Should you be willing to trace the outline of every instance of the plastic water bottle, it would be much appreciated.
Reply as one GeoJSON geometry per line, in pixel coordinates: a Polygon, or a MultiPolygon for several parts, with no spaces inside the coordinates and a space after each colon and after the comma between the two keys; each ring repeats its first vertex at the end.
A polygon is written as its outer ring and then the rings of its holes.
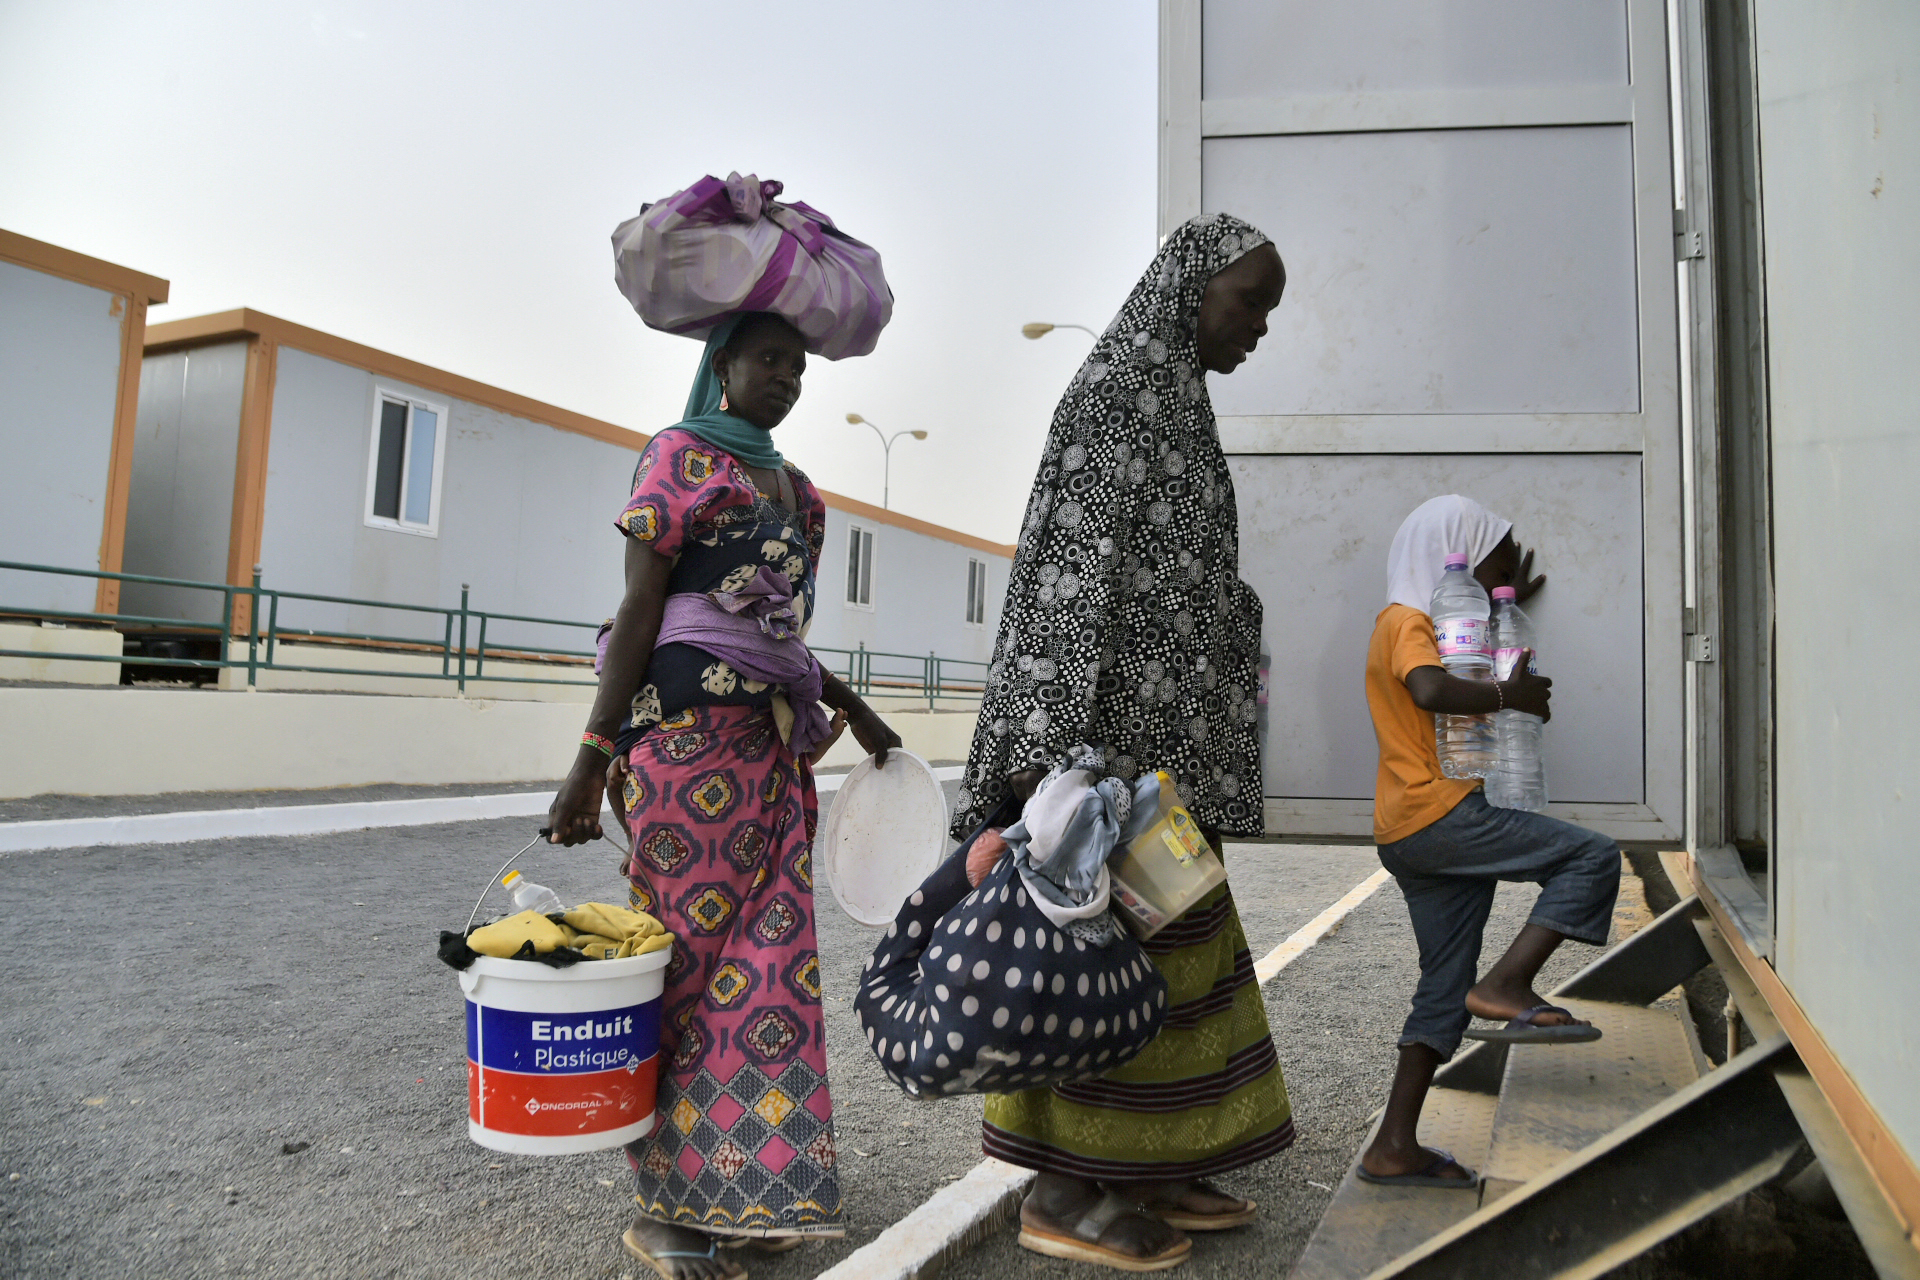
{"type": "MultiPolygon", "coordinates": [[[[1546,808],[1547,796],[1541,747],[1543,721],[1537,716],[1514,710],[1504,710],[1495,714],[1496,766],[1486,777],[1484,792],[1488,803],[1499,807],[1537,812],[1546,808]]],[[[1513,587],[1498,587],[1493,593],[1492,631],[1494,678],[1500,682],[1512,678],[1524,650],[1537,650],[1533,625],[1516,601],[1516,593],[1513,587]]],[[[1537,667],[1530,662],[1528,671],[1537,675],[1537,667]]]]}
{"type": "MultiPolygon", "coordinates": [[[[1444,573],[1432,597],[1429,611],[1442,664],[1448,674],[1467,680],[1486,681],[1493,680],[1489,622],[1491,609],[1487,594],[1471,573],[1468,556],[1456,553],[1447,556],[1444,573]]],[[[1490,714],[1457,715],[1435,714],[1436,748],[1442,773],[1449,778],[1485,778],[1495,765],[1495,746],[1490,714]]]]}
{"type": "Polygon", "coordinates": [[[564,912],[567,908],[555,892],[549,888],[526,879],[518,869],[513,869],[502,878],[502,885],[509,890],[516,908],[521,911],[531,910],[544,915],[564,912]]]}

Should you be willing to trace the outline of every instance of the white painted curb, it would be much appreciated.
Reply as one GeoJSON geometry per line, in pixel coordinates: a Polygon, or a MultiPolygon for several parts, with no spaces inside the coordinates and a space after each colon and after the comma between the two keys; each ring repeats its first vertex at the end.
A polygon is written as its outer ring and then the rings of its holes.
{"type": "Polygon", "coordinates": [[[179,812],[0,824],[0,853],[100,846],[179,843],[237,837],[310,835],[370,828],[545,815],[553,796],[545,792],[179,812]]]}
{"type": "Polygon", "coordinates": [[[1034,1172],[988,1157],[957,1182],[941,1190],[899,1222],[819,1276],[815,1280],[914,1280],[931,1275],[954,1256],[977,1243],[984,1233],[998,1228],[1001,1219],[1017,1206],[1035,1176],[1034,1172]]]}
{"type": "MultiPolygon", "coordinates": [[[[524,817],[545,817],[553,794],[544,792],[246,808],[20,822],[0,824],[0,854],[86,847],[179,843],[238,837],[279,837],[323,834],[362,829],[524,817]]],[[[838,789],[845,775],[825,775],[816,779],[816,792],[829,795],[838,789]]],[[[958,779],[964,770],[951,766],[933,771],[942,782],[958,779]]]]}
{"type": "Polygon", "coordinates": [[[1373,895],[1389,879],[1389,873],[1383,868],[1370,876],[1300,929],[1255,964],[1256,981],[1262,985],[1273,979],[1281,970],[1331,932],[1355,909],[1373,895]]]}

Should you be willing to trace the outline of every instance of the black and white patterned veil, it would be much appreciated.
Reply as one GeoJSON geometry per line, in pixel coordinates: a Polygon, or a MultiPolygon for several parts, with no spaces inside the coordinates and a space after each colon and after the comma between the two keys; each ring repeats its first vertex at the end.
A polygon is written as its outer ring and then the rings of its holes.
{"type": "Polygon", "coordinates": [[[1019,540],[981,711],[953,821],[957,839],[984,820],[1007,794],[1009,773],[1051,762],[1080,741],[1100,748],[1112,773],[1130,779],[1143,770],[1164,769],[1174,777],[1182,800],[1201,822],[1230,834],[1257,834],[1262,826],[1255,675],[1261,624],[1261,603],[1237,573],[1237,508],[1194,338],[1197,315],[1208,280],[1268,238],[1235,217],[1215,213],[1192,219],[1172,233],[1070,384],[1056,409],[1019,540]]]}

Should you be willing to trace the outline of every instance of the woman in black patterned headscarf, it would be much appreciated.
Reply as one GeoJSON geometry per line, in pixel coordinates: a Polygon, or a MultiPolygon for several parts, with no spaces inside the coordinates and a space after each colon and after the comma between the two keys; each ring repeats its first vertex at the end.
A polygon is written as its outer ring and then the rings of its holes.
{"type": "Polygon", "coordinates": [[[1157,767],[1175,776],[1181,799],[1202,823],[1228,835],[1262,831],[1254,677],[1262,616],[1258,598],[1237,576],[1237,513],[1203,373],[1230,373],[1257,341],[1285,280],[1278,255],[1262,233],[1228,216],[1194,218],[1173,233],[1072,381],[1055,412],[1014,563],[980,720],[953,825],[958,839],[994,812],[1015,772],[1048,765],[1081,740],[1104,747],[1111,771],[1126,778],[1157,767]]]}
{"type": "MultiPolygon", "coordinates": [[[[1041,772],[1082,741],[1100,750],[1108,772],[1130,780],[1143,771],[1165,770],[1211,839],[1262,832],[1255,673],[1261,626],[1261,602],[1237,574],[1237,509],[1204,375],[1231,373],[1255,346],[1285,286],[1284,266],[1267,237],[1234,217],[1206,214],[1174,230],[1080,370],[1056,409],[1015,558],[982,710],[953,824],[959,838],[1032,789],[1041,772]]],[[[1290,1109],[1243,932],[1225,885],[1144,945],[1169,982],[1166,1028],[1137,1059],[1099,1079],[987,1098],[984,1146],[988,1154],[1041,1171],[1022,1211],[1021,1244],[1040,1252],[1142,1271],[1177,1265],[1192,1248],[1183,1231],[1217,1230],[1251,1221],[1254,1206],[1198,1181],[1280,1152],[1294,1138],[1290,1109]]]]}

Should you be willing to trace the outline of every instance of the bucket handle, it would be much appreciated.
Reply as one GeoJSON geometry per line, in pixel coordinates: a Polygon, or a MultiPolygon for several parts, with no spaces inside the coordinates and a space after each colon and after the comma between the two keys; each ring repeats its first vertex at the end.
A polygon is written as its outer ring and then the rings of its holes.
{"type": "MultiPolygon", "coordinates": [[[[541,827],[534,839],[506,861],[494,874],[478,899],[466,925],[465,932],[470,933],[481,906],[486,896],[514,862],[543,838],[548,837],[551,833],[551,828],[541,827]]],[[[624,853],[630,852],[603,832],[603,837],[624,853]]]]}
{"type": "Polygon", "coordinates": [[[550,828],[541,828],[535,838],[510,858],[494,873],[477,901],[466,925],[465,933],[470,933],[481,906],[486,896],[514,862],[543,838],[550,834],[550,828]]]}

